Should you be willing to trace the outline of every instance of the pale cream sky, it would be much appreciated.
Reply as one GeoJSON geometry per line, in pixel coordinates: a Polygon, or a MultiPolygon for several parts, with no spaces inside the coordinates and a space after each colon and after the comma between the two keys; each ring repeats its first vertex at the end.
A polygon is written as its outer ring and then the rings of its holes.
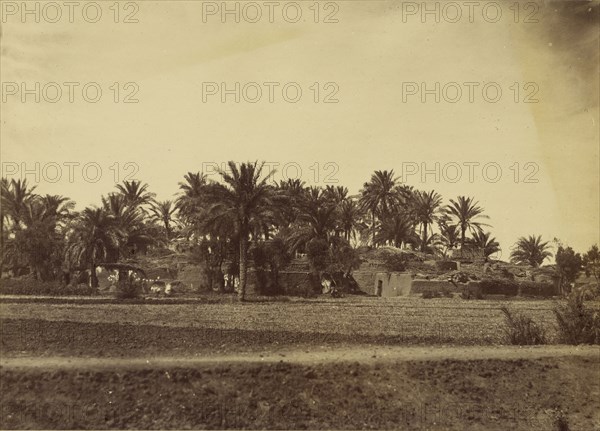
{"type": "MultiPolygon", "coordinates": [[[[54,184],[40,178],[37,192],[68,195],[82,206],[99,203],[100,196],[114,189],[114,162],[120,163],[120,179],[124,179],[126,162],[135,162],[139,168],[134,178],[147,182],[160,199],[172,198],[185,172],[202,170],[203,163],[255,160],[277,162],[289,168],[288,175],[295,176],[294,162],[302,168],[302,180],[314,185],[317,162],[320,186],[328,173],[355,194],[375,169],[393,169],[401,175],[403,168],[440,165],[440,177],[413,175],[405,180],[420,189],[440,191],[446,200],[461,195],[475,196],[491,218],[492,230],[508,257],[509,248],[520,235],[541,234],[547,240],[557,237],[581,251],[599,241],[598,2],[588,4],[546,3],[539,11],[520,9],[519,22],[531,12],[538,23],[515,22],[513,2],[498,2],[503,16],[494,24],[482,16],[483,1],[469,22],[467,6],[462,2],[463,19],[451,24],[455,12],[447,10],[436,24],[433,16],[407,15],[408,1],[338,1],[337,23],[314,23],[313,1],[298,1],[304,18],[297,23],[287,23],[278,7],[270,24],[266,3],[257,2],[265,15],[259,23],[234,22],[230,15],[224,24],[219,14],[203,18],[203,1],[138,2],[137,23],[115,23],[111,2],[100,1],[103,17],[95,24],[86,22],[78,9],[71,24],[65,7],[60,23],[22,21],[18,11],[10,16],[3,1],[1,76],[3,84],[1,151],[4,176],[17,164],[47,166],[46,175],[55,176],[48,162],[62,165],[62,178],[54,184]],[[218,94],[203,100],[202,82],[261,83],[264,94],[259,102],[222,103],[218,94]],[[58,103],[36,102],[30,94],[24,104],[9,83],[24,83],[33,88],[35,82],[79,82],[73,104],[68,101],[66,86],[58,103]],[[457,103],[435,102],[433,94],[422,104],[419,93],[403,100],[403,84],[412,82],[443,85],[455,81],[464,92],[457,103]],[[111,84],[133,82],[139,87],[136,104],[114,103],[111,84]],[[332,89],[324,83],[336,83],[338,103],[314,103],[311,85],[319,82],[321,99],[332,89]],[[89,103],[82,99],[81,86],[96,81],[104,91],[98,104],[89,103]],[[98,183],[85,182],[80,167],[94,161],[104,170],[98,183]],[[280,89],[289,82],[298,84],[303,92],[299,103],[287,103],[280,89]],[[502,95],[496,104],[484,100],[481,88],[486,83],[501,87],[502,95]],[[497,183],[483,180],[482,167],[493,162],[486,174],[494,178],[496,165],[503,169],[497,183]],[[269,103],[266,82],[278,82],[274,103],[269,103]],[[65,163],[78,162],[71,184],[65,163]],[[536,103],[522,103],[526,95],[537,88],[536,103]],[[477,83],[471,104],[465,82],[477,83]],[[455,165],[462,166],[462,178],[452,184],[455,165]],[[468,163],[474,163],[474,180],[470,183],[468,163]],[[514,82],[520,87],[518,104],[514,99],[514,82]],[[529,172],[538,183],[523,182],[529,172]],[[515,162],[519,167],[519,180],[515,183],[515,162]]],[[[319,21],[334,9],[321,1],[319,21]]],[[[24,176],[20,169],[8,178],[24,176]]],[[[120,99],[132,89],[121,89],[120,99]]],[[[129,10],[121,10],[120,20],[129,10]]]]}

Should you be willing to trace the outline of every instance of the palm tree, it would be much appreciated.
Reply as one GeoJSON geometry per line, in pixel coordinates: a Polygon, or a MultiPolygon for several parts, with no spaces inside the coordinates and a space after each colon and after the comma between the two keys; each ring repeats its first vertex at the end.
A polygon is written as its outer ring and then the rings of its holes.
{"type": "Polygon", "coordinates": [[[29,188],[26,179],[20,180],[22,179],[14,180],[14,179],[9,183],[5,180],[2,185],[2,210],[6,217],[11,219],[15,227],[18,228],[20,223],[22,214],[25,210],[28,202],[36,196],[33,192],[35,190],[36,186],[29,188]]]}
{"type": "Polygon", "coordinates": [[[360,201],[361,208],[371,213],[371,226],[372,242],[375,247],[376,241],[376,217],[378,213],[381,218],[387,216],[392,210],[397,208],[399,203],[400,198],[396,188],[396,184],[397,180],[394,176],[394,170],[386,171],[375,171],[372,175],[370,181],[364,184],[361,193],[360,201]]]}
{"type": "Polygon", "coordinates": [[[80,215],[76,221],[74,226],[73,231],[69,237],[69,243],[67,247],[67,255],[68,259],[71,263],[80,267],[88,266],[90,273],[90,287],[94,288],[98,287],[98,280],[96,274],[96,268],[98,264],[106,260],[109,255],[111,250],[118,248],[121,239],[123,235],[116,221],[115,217],[102,208],[86,208],[80,215]]]}
{"type": "Polygon", "coordinates": [[[449,250],[453,249],[459,244],[460,240],[460,235],[458,227],[456,224],[451,223],[451,218],[446,214],[442,214],[438,220],[438,227],[440,231],[441,241],[446,249],[444,255],[447,256],[449,250]]]}
{"type": "Polygon", "coordinates": [[[318,187],[311,187],[298,202],[298,213],[297,224],[294,225],[294,229],[287,239],[291,251],[295,251],[305,246],[311,239],[320,239],[328,243],[331,235],[336,230],[337,215],[336,213],[337,207],[334,202],[328,199],[328,194],[318,187]]]}
{"type": "Polygon", "coordinates": [[[40,196],[33,193],[35,187],[29,188],[26,180],[15,180],[9,181],[3,177],[1,188],[2,249],[3,253],[2,262],[12,261],[14,271],[20,268],[29,267],[33,275],[39,279],[48,279],[51,275],[59,249],[62,243],[59,228],[64,228],[64,224],[75,204],[63,196],[40,196]],[[5,235],[5,221],[9,224],[12,231],[10,236],[5,235]]]}
{"type": "Polygon", "coordinates": [[[35,195],[33,198],[27,201],[21,214],[21,223],[23,228],[27,229],[34,225],[42,223],[46,224],[50,232],[58,232],[65,229],[68,221],[74,217],[73,211],[76,204],[68,198],[58,195],[49,195],[41,196],[35,195]]]}
{"type": "Polygon", "coordinates": [[[405,213],[397,213],[393,215],[386,217],[381,223],[375,238],[375,244],[390,244],[400,249],[405,244],[415,244],[418,242],[418,238],[415,233],[414,224],[412,220],[405,213]]]}
{"type": "Polygon", "coordinates": [[[123,184],[119,184],[116,186],[120,194],[124,196],[126,205],[130,206],[136,209],[141,207],[144,205],[151,203],[154,198],[155,194],[148,191],[149,184],[143,184],[139,181],[134,180],[132,181],[123,181],[123,184]]]}
{"type": "Polygon", "coordinates": [[[356,230],[361,226],[362,211],[357,201],[353,199],[347,199],[341,203],[339,210],[339,225],[343,233],[345,240],[349,242],[351,238],[354,238],[356,234],[356,230]]]}
{"type": "Polygon", "coordinates": [[[199,196],[202,192],[202,188],[207,184],[207,179],[206,175],[201,172],[191,173],[193,172],[188,172],[184,177],[185,182],[179,182],[179,187],[182,191],[183,195],[189,197],[195,197],[199,196]]]}
{"type": "Polygon", "coordinates": [[[439,234],[433,233],[424,238],[420,236],[416,236],[416,243],[419,247],[419,249],[429,254],[436,254],[436,252],[441,252],[445,246],[444,238],[439,234]]]}
{"type": "Polygon", "coordinates": [[[460,229],[460,234],[461,254],[465,244],[467,230],[472,232],[477,231],[481,231],[481,227],[488,225],[474,220],[478,218],[489,218],[488,216],[483,214],[484,209],[480,207],[478,202],[471,197],[459,196],[456,201],[450,198],[450,203],[446,208],[447,213],[456,219],[456,222],[460,229]]]}
{"type": "Polygon", "coordinates": [[[442,203],[442,197],[433,190],[429,192],[417,191],[413,193],[412,202],[413,206],[412,207],[416,221],[422,225],[422,230],[421,251],[425,253],[428,242],[428,226],[436,220],[436,215],[442,203]]]}
{"type": "Polygon", "coordinates": [[[471,243],[483,251],[484,258],[487,263],[489,256],[501,250],[500,249],[499,244],[496,240],[496,238],[492,237],[490,232],[485,233],[483,232],[477,231],[473,233],[473,237],[471,243]]]}
{"type": "Polygon", "coordinates": [[[276,222],[277,227],[281,229],[287,229],[296,221],[299,215],[299,208],[300,204],[305,197],[307,192],[306,186],[304,182],[298,179],[289,179],[285,181],[282,180],[276,187],[277,198],[276,213],[277,213],[276,222]]]}
{"type": "Polygon", "coordinates": [[[527,264],[533,267],[539,267],[547,257],[552,256],[552,252],[548,251],[550,247],[548,242],[542,242],[541,236],[530,235],[526,238],[521,236],[517,241],[510,255],[511,262],[519,264],[527,264]]]}
{"type": "Polygon", "coordinates": [[[223,183],[209,189],[208,201],[212,203],[208,211],[209,222],[222,218],[232,221],[232,227],[239,237],[239,287],[238,296],[241,301],[245,300],[248,254],[248,243],[250,234],[272,210],[274,190],[268,183],[274,172],[272,171],[261,179],[264,163],[252,162],[242,163],[239,167],[231,160],[228,164],[229,171],[219,170],[223,183]]]}
{"type": "Polygon", "coordinates": [[[50,216],[55,217],[57,222],[62,222],[67,220],[71,218],[73,209],[75,208],[75,202],[71,201],[69,198],[58,195],[49,195],[47,194],[41,198],[42,203],[44,208],[44,212],[46,216],[50,216]]]}
{"type": "Polygon", "coordinates": [[[207,179],[206,175],[200,172],[193,173],[189,171],[184,177],[185,182],[179,182],[179,188],[181,191],[175,202],[175,206],[179,211],[179,216],[182,221],[189,222],[188,218],[193,216],[198,210],[199,205],[202,199],[204,190],[207,184],[207,179]]]}
{"type": "Polygon", "coordinates": [[[0,249],[0,276],[3,272],[5,257],[5,224],[8,220],[9,215],[6,210],[6,200],[8,197],[10,184],[6,178],[2,177],[0,185],[0,249]]]}
{"type": "Polygon", "coordinates": [[[123,194],[110,193],[107,198],[102,197],[102,201],[103,209],[113,217],[118,228],[121,237],[116,249],[110,250],[108,254],[108,259],[112,261],[118,261],[120,257],[128,257],[139,250],[143,250],[155,243],[157,237],[148,224],[144,223],[144,213],[137,208],[128,204],[127,198],[123,194]]]}
{"type": "Polygon", "coordinates": [[[157,201],[153,202],[153,206],[151,208],[152,218],[163,224],[165,229],[167,242],[170,240],[172,231],[171,224],[174,215],[177,210],[177,208],[170,199],[165,201],[157,201]]]}
{"type": "Polygon", "coordinates": [[[323,193],[325,199],[334,203],[334,204],[338,205],[345,201],[348,197],[348,189],[343,186],[337,186],[327,185],[323,193]]]}
{"type": "Polygon", "coordinates": [[[179,211],[178,219],[182,221],[181,234],[187,241],[193,256],[203,262],[208,285],[212,289],[216,284],[221,292],[225,288],[222,270],[222,265],[227,256],[233,256],[233,261],[230,270],[237,266],[234,244],[239,244],[239,240],[232,226],[234,225],[233,213],[217,217],[210,213],[212,203],[210,199],[219,194],[219,189],[223,186],[213,182],[207,184],[205,175],[199,173],[195,174],[189,173],[185,177],[186,183],[178,183],[182,191],[176,201],[175,208],[179,211]]]}
{"type": "Polygon", "coordinates": [[[70,212],[74,205],[72,201],[61,196],[39,196],[35,195],[26,201],[19,212],[18,224],[13,225],[12,235],[6,238],[6,246],[3,257],[11,262],[15,273],[20,268],[28,267],[32,275],[39,280],[48,280],[56,276],[57,270],[62,264],[64,237],[65,222],[71,217],[70,212]]]}

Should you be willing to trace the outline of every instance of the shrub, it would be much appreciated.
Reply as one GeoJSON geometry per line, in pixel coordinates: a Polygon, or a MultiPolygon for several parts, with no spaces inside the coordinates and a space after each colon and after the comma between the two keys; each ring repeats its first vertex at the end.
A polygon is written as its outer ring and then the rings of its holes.
{"type": "Polygon", "coordinates": [[[483,293],[482,293],[481,289],[477,289],[473,290],[466,288],[460,295],[461,298],[465,300],[477,299],[478,300],[484,299],[483,293]]]}
{"type": "Polygon", "coordinates": [[[55,281],[51,282],[44,282],[30,278],[9,278],[2,279],[0,291],[2,294],[23,295],[40,295],[63,296],[86,296],[95,294],[96,290],[85,285],[75,286],[70,285],[66,286],[60,282],[55,281]]]}
{"type": "Polygon", "coordinates": [[[422,294],[422,298],[427,299],[438,298],[441,296],[440,293],[434,290],[430,289],[425,289],[422,294]]]}
{"type": "Polygon", "coordinates": [[[267,246],[263,243],[258,243],[251,248],[250,251],[254,264],[256,280],[256,287],[259,294],[268,294],[272,287],[268,265],[267,246]]]}
{"type": "Polygon", "coordinates": [[[560,284],[563,291],[569,288],[571,284],[576,280],[578,274],[582,268],[582,260],[579,253],[575,253],[571,247],[562,248],[564,247],[559,246],[555,257],[556,263],[556,268],[560,277],[560,284]]]}
{"type": "Polygon", "coordinates": [[[314,238],[308,242],[306,246],[307,256],[310,265],[313,272],[317,273],[317,272],[325,270],[327,266],[329,254],[329,245],[327,241],[323,239],[319,238],[314,238]]]}
{"type": "Polygon", "coordinates": [[[449,288],[443,287],[440,292],[440,294],[442,297],[451,298],[453,297],[453,295],[449,288]]]}
{"type": "Polygon", "coordinates": [[[585,306],[583,295],[574,292],[568,296],[567,303],[554,308],[554,312],[557,322],[559,337],[560,342],[573,345],[582,344],[600,344],[600,312],[585,306]]]}
{"type": "Polygon", "coordinates": [[[506,338],[508,343],[514,345],[537,345],[546,343],[546,336],[544,328],[537,324],[529,317],[519,313],[513,313],[509,311],[507,307],[502,307],[501,310],[504,313],[506,326],[505,329],[506,338]]]}
{"type": "Polygon", "coordinates": [[[465,284],[460,295],[461,298],[467,300],[475,299],[479,300],[484,299],[484,297],[481,286],[480,282],[470,282],[465,284]]]}
{"type": "Polygon", "coordinates": [[[443,287],[442,288],[438,290],[430,288],[424,289],[422,293],[422,298],[426,299],[439,298],[443,297],[447,298],[451,298],[454,296],[453,295],[449,288],[443,287]]]}
{"type": "Polygon", "coordinates": [[[581,295],[583,300],[592,300],[596,299],[600,297],[600,287],[592,283],[588,283],[580,286],[575,287],[573,290],[574,294],[581,295]]]}
{"type": "Polygon", "coordinates": [[[255,244],[250,250],[251,255],[253,260],[256,278],[256,285],[258,293],[262,295],[276,295],[284,293],[284,287],[280,281],[279,276],[280,271],[290,262],[291,258],[284,241],[280,237],[276,237],[269,242],[255,244]]]}
{"type": "Polygon", "coordinates": [[[521,291],[521,295],[525,296],[544,297],[548,297],[555,296],[557,293],[556,289],[553,283],[547,282],[542,282],[524,281],[519,283],[519,286],[521,291]]]}
{"type": "Polygon", "coordinates": [[[403,253],[399,253],[385,252],[382,256],[384,263],[385,268],[389,271],[395,272],[396,271],[405,271],[407,267],[408,259],[407,255],[403,253]]]}
{"type": "Polygon", "coordinates": [[[495,295],[517,296],[519,289],[518,284],[512,280],[502,279],[484,279],[480,281],[480,286],[482,294],[495,295]]]}
{"type": "Polygon", "coordinates": [[[117,285],[116,298],[121,300],[128,299],[134,299],[139,298],[142,290],[142,286],[141,281],[137,280],[133,275],[129,275],[124,280],[120,280],[117,285]]]}

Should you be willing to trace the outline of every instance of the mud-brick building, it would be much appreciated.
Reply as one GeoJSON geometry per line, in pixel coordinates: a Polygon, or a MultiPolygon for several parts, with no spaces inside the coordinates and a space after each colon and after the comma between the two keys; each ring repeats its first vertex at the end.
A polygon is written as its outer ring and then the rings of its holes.
{"type": "Polygon", "coordinates": [[[404,272],[377,272],[375,276],[373,292],[376,296],[387,297],[393,297],[409,295],[411,291],[412,283],[412,278],[410,273],[404,272]]]}

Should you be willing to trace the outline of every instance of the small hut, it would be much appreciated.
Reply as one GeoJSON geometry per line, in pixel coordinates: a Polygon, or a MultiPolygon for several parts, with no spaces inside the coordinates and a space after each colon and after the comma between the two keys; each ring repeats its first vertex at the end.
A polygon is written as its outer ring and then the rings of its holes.
{"type": "Polygon", "coordinates": [[[378,272],[375,277],[374,292],[376,296],[387,297],[391,297],[404,296],[410,294],[412,283],[412,278],[410,274],[406,272],[378,272]]]}

